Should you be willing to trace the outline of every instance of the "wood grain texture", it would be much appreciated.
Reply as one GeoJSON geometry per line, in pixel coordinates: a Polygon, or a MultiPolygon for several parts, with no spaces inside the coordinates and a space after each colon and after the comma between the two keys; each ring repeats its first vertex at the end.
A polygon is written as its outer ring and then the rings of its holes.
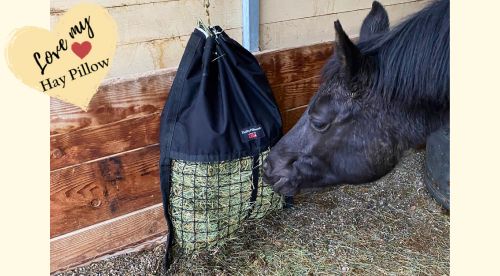
{"type": "MultiPolygon", "coordinates": [[[[90,104],[88,112],[82,111],[78,108],[54,99],[51,101],[51,170],[55,170],[126,151],[154,144],[158,142],[159,120],[160,114],[175,75],[174,69],[132,79],[118,80],[103,85],[90,104]]],[[[279,107],[283,111],[307,104],[309,99],[315,92],[319,83],[318,74],[325,61],[332,53],[333,46],[330,42],[311,46],[263,53],[257,57],[268,77],[279,107]]]]}
{"type": "Polygon", "coordinates": [[[271,87],[314,77],[318,75],[325,62],[333,53],[333,42],[326,42],[308,46],[264,53],[256,56],[261,66],[265,72],[271,86],[271,87]]]}
{"type": "Polygon", "coordinates": [[[51,210],[51,237],[57,236],[143,208],[161,202],[158,164],[159,156],[159,147],[156,145],[128,152],[118,155],[51,172],[50,204],[51,210]]]}
{"type": "MultiPolygon", "coordinates": [[[[113,156],[56,170],[51,173],[51,237],[57,236],[143,208],[161,202],[160,184],[158,167],[159,149],[158,145],[155,145],[129,151],[113,156]]],[[[303,106],[283,112],[284,131],[288,131],[300,117],[307,106],[303,106]]]]}
{"type": "Polygon", "coordinates": [[[50,270],[53,272],[84,264],[90,261],[96,261],[114,255],[142,250],[165,241],[167,230],[166,223],[163,213],[163,208],[161,204],[157,204],[152,206],[103,223],[92,226],[57,238],[51,239],[50,246],[50,270]]]}
{"type": "MultiPolygon", "coordinates": [[[[86,112],[73,105],[51,98],[51,135],[66,133],[84,128],[97,126],[154,113],[160,112],[166,99],[176,72],[175,68],[172,69],[164,69],[148,74],[133,77],[112,79],[105,82],[100,86],[99,90],[90,103],[88,111],[86,112]]],[[[318,74],[326,59],[333,53],[333,43],[327,42],[309,46],[265,52],[256,55],[267,76],[272,87],[299,80],[312,77],[318,74]]]]}
{"type": "MultiPolygon", "coordinates": [[[[55,170],[111,155],[158,143],[160,117],[161,113],[154,113],[143,116],[120,121],[100,126],[98,126],[52,136],[50,141],[51,143],[51,170],[55,170]]],[[[274,87],[277,103],[283,115],[288,110],[300,106],[307,105],[311,97],[316,92],[319,85],[319,75],[311,78],[290,83],[274,87]]]]}
{"type": "Polygon", "coordinates": [[[273,92],[275,96],[276,101],[281,112],[284,113],[288,110],[308,104],[312,96],[317,92],[320,82],[320,76],[318,75],[313,77],[272,87],[273,92]]]}
{"type": "MultiPolygon", "coordinates": [[[[156,244],[164,238],[167,231],[161,204],[158,165],[159,148],[156,144],[160,113],[175,75],[175,69],[160,69],[177,65],[194,23],[189,23],[195,16],[207,20],[198,0],[99,0],[117,19],[121,33],[117,54],[110,76],[113,77],[156,69],[153,73],[109,79],[105,81],[92,101],[87,113],[72,105],[51,99],[51,271],[61,270],[129,250],[136,250],[143,245],[156,244]],[[185,12],[164,16],[172,11],[171,6],[185,12]],[[150,15],[143,20],[144,14],[150,15]]],[[[282,0],[270,0],[263,3],[261,27],[261,49],[297,47],[260,53],[256,56],[266,72],[282,114],[284,132],[290,130],[306,109],[310,98],[319,87],[319,72],[326,60],[333,53],[333,20],[340,19],[349,35],[356,36],[363,18],[368,12],[372,0],[351,1],[347,0],[328,1],[322,0],[283,6],[282,0]],[[309,46],[301,45],[327,41],[309,46]]],[[[212,21],[227,28],[231,36],[241,42],[240,2],[233,0],[211,1],[212,21]]],[[[387,7],[392,24],[423,7],[429,1],[395,0],[381,0],[387,7]]],[[[63,11],[78,1],[54,0],[51,9],[53,25],[63,11]]]]}
{"type": "MultiPolygon", "coordinates": [[[[157,144],[160,113],[175,75],[175,70],[171,69],[133,78],[110,80],[101,87],[99,92],[92,101],[88,112],[84,112],[70,105],[52,99],[51,114],[51,237],[57,238],[93,225],[104,222],[161,202],[158,167],[159,149],[157,144]]],[[[305,47],[260,53],[257,57],[268,77],[283,117],[285,130],[289,129],[300,116],[319,85],[319,72],[325,61],[332,53],[333,47],[331,42],[305,47]]]]}
{"type": "Polygon", "coordinates": [[[283,115],[282,114],[283,122],[283,129],[284,133],[288,132],[295,124],[300,118],[304,112],[307,108],[307,104],[303,106],[299,107],[289,110],[285,111],[283,115]]]}
{"type": "Polygon", "coordinates": [[[150,145],[157,144],[159,140],[159,132],[160,112],[155,113],[102,125],[87,128],[67,133],[52,136],[50,141],[51,143],[51,170],[54,170],[114,154],[150,145]]]}
{"type": "MultiPolygon", "coordinates": [[[[79,230],[51,239],[51,272],[62,270],[107,258],[114,255],[142,250],[159,244],[165,241],[167,229],[163,214],[163,208],[161,203],[151,205],[151,202],[146,208],[117,217],[79,230]]],[[[76,217],[86,214],[85,209],[102,207],[111,209],[119,206],[112,207],[113,201],[109,199],[105,195],[107,191],[102,191],[102,186],[88,184],[86,188],[70,191],[61,186],[53,187],[61,189],[60,191],[66,195],[78,194],[86,199],[80,201],[84,205],[74,213],[76,217]],[[92,196],[86,198],[85,194],[92,196]],[[102,197],[105,201],[100,201],[102,197]],[[89,201],[90,198],[95,198],[89,201]]],[[[118,163],[109,159],[102,165],[100,170],[106,172],[102,174],[103,178],[110,182],[126,178],[121,173],[120,165],[114,166],[118,163]]],[[[284,112],[284,130],[289,130],[308,106],[303,106],[284,112]]],[[[145,185],[149,182],[155,185],[147,185],[151,190],[156,201],[162,202],[157,180],[144,180],[141,185],[145,185]]],[[[142,149],[144,159],[154,159],[156,164],[159,147],[151,147],[151,150],[142,149]]],[[[123,191],[123,183],[117,182],[114,192],[123,191]]],[[[57,210],[52,210],[53,203],[51,200],[51,214],[64,214],[57,210]]],[[[154,179],[158,177],[158,172],[151,172],[154,179]]],[[[121,205],[130,201],[124,201],[115,196],[119,201],[121,205]]],[[[73,199],[69,205],[75,206],[73,199]]],[[[109,212],[98,212],[104,214],[109,212]]]]}
{"type": "Polygon", "coordinates": [[[51,136],[97,126],[104,125],[122,120],[134,118],[149,114],[157,113],[161,111],[176,73],[176,69],[165,69],[153,73],[131,78],[123,79],[119,78],[107,81],[101,85],[97,93],[90,103],[88,111],[86,112],[71,104],[67,103],[51,98],[50,114],[51,136]]]}

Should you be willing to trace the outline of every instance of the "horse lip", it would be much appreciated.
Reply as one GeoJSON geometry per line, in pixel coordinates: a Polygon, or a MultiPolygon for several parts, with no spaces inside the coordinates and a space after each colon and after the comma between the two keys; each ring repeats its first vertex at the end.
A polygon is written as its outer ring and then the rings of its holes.
{"type": "Polygon", "coordinates": [[[286,177],[281,177],[277,182],[273,184],[273,187],[276,189],[278,189],[284,185],[288,182],[288,178],[286,177]]]}
{"type": "Polygon", "coordinates": [[[290,182],[288,177],[281,177],[272,187],[273,191],[280,194],[284,196],[291,196],[296,195],[298,191],[297,187],[290,182]]]}
{"type": "Polygon", "coordinates": [[[264,171],[263,176],[262,174],[263,182],[265,183],[271,186],[272,186],[279,182],[283,176],[270,174],[269,172],[264,171]],[[275,180],[278,179],[278,181],[275,180]]]}

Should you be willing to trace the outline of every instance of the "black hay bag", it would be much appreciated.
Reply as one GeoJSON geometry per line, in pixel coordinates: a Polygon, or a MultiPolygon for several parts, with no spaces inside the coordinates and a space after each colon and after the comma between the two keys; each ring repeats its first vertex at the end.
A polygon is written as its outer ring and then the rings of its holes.
{"type": "Polygon", "coordinates": [[[244,220],[260,218],[273,210],[282,208],[283,202],[281,196],[275,194],[269,186],[263,184],[261,165],[268,151],[281,137],[281,118],[266,77],[254,56],[235,41],[227,36],[219,27],[211,27],[207,35],[199,29],[195,29],[188,42],[161,117],[160,134],[160,174],[164,208],[169,227],[167,266],[169,265],[169,253],[175,240],[176,252],[193,253],[199,250],[222,244],[231,234],[235,232],[244,220]]]}

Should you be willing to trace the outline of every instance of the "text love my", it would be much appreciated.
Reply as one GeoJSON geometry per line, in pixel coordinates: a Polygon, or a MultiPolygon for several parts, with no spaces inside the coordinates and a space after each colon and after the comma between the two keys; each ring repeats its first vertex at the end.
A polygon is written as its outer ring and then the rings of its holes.
{"type": "MultiPolygon", "coordinates": [[[[39,52],[35,52],[33,55],[35,61],[39,68],[42,75],[44,75],[46,69],[48,65],[52,64],[55,60],[60,58],[60,53],[66,51],[68,47],[67,39],[60,39],[58,44],[56,45],[55,50],[51,51],[46,51],[43,55],[39,52]]],[[[88,37],[93,39],[94,33],[90,23],[90,15],[89,17],[84,18],[83,22],[81,21],[77,24],[70,28],[69,35],[72,39],[77,35],[87,31],[88,37]]]]}

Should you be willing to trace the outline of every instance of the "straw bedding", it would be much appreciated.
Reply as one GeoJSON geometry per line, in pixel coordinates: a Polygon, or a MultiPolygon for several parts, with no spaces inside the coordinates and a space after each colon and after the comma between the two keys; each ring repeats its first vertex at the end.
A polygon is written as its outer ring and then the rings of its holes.
{"type": "Polygon", "coordinates": [[[411,151],[390,174],[368,185],[344,185],[320,193],[304,194],[295,197],[295,207],[271,214],[258,222],[245,223],[223,247],[214,247],[203,254],[193,254],[192,258],[176,261],[167,275],[163,268],[165,249],[164,243],[145,251],[125,254],[54,275],[61,276],[96,275],[122,276],[181,275],[362,275],[449,275],[449,228],[450,216],[428,194],[423,183],[425,152],[411,151]]]}

